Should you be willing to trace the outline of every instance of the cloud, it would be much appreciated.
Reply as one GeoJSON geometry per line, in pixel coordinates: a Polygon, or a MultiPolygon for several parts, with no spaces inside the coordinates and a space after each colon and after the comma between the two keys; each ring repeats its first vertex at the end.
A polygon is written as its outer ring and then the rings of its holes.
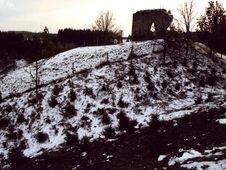
{"type": "Polygon", "coordinates": [[[15,5],[12,1],[8,0],[0,0],[0,6],[8,8],[11,8],[15,6],[15,5]]]}

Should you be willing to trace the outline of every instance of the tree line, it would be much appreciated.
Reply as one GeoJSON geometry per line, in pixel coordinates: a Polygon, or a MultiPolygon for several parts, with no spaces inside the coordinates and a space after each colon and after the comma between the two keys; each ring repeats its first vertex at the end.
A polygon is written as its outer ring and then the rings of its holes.
{"type": "Polygon", "coordinates": [[[192,32],[192,28],[194,27],[194,24],[193,24],[197,14],[195,3],[197,1],[193,0],[185,0],[181,5],[178,11],[180,15],[180,19],[176,19],[178,26],[176,30],[181,30],[180,32],[184,35],[186,43],[186,53],[188,53],[189,48],[190,44],[190,40],[194,39],[192,40],[198,41],[205,44],[206,45],[210,48],[209,56],[212,57],[215,51],[216,52],[220,52],[226,54],[226,49],[224,45],[226,41],[226,12],[223,6],[217,1],[209,1],[204,13],[204,14],[199,17],[198,18],[196,23],[195,23],[197,27],[195,32],[192,32]]]}
{"type": "Polygon", "coordinates": [[[60,29],[57,34],[50,34],[47,27],[44,28],[42,32],[38,33],[20,32],[0,32],[0,73],[4,67],[10,64],[12,65],[16,59],[24,59],[29,62],[33,62],[38,60],[42,58],[47,58],[52,56],[60,52],[68,50],[77,47],[81,46],[100,45],[106,45],[121,42],[122,38],[122,32],[116,25],[113,17],[113,13],[108,11],[106,12],[101,12],[95,21],[91,29],[78,30],[72,29],[60,29]]]}

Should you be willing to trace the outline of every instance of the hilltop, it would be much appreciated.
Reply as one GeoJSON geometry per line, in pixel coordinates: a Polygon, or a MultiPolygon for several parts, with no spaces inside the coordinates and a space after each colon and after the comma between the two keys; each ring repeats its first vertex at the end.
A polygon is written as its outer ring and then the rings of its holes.
{"type": "MultiPolygon", "coordinates": [[[[149,148],[148,152],[152,153],[150,160],[159,158],[159,164],[156,168],[181,166],[186,168],[203,166],[203,163],[189,164],[186,159],[198,158],[200,163],[204,159],[211,160],[210,166],[225,166],[224,159],[225,146],[224,134],[219,134],[219,138],[212,139],[201,147],[195,148],[196,144],[200,141],[203,133],[212,132],[208,135],[209,139],[213,135],[214,131],[208,128],[214,127],[216,131],[224,130],[226,103],[226,61],[218,58],[211,59],[195,50],[191,51],[187,57],[184,50],[176,49],[174,43],[169,48],[163,64],[163,50],[162,39],[142,42],[130,42],[118,45],[77,48],[57,55],[51,58],[42,60],[0,76],[1,101],[0,106],[0,154],[1,166],[7,169],[10,165],[12,169],[16,167],[23,169],[37,169],[41,166],[55,165],[60,159],[64,160],[61,155],[65,152],[65,159],[71,157],[70,153],[76,153],[76,161],[64,166],[70,169],[91,169],[98,165],[92,160],[97,155],[89,155],[90,148],[94,148],[94,154],[106,154],[98,162],[109,162],[109,169],[116,166],[110,161],[120,162],[119,157],[130,160],[122,150],[126,148],[131,149],[139,144],[143,144],[144,148],[139,150],[145,152],[148,140],[154,147],[149,148]],[[35,93],[35,84],[34,77],[36,73],[35,67],[38,64],[38,76],[40,84],[38,97],[35,93]],[[49,161],[48,154],[53,154],[56,161],[41,163],[34,163],[44,158],[49,161]],[[189,144],[187,135],[199,141],[193,145],[189,144]],[[109,151],[109,154],[105,153],[108,145],[112,150],[118,148],[118,152],[109,151]],[[159,138],[166,140],[159,146],[155,140],[159,138]],[[172,150],[167,150],[165,144],[173,145],[172,150]],[[220,162],[213,162],[214,158],[221,156],[220,162]],[[194,130],[200,130],[200,134],[195,132],[194,130]],[[177,142],[177,137],[183,141],[177,142]],[[95,163],[87,164],[90,160],[95,163]],[[79,156],[84,158],[78,159],[79,156]],[[162,150],[158,150],[161,146],[162,150]]],[[[143,154],[140,159],[148,160],[143,154]]],[[[63,166],[58,168],[63,170],[63,166]]]]}

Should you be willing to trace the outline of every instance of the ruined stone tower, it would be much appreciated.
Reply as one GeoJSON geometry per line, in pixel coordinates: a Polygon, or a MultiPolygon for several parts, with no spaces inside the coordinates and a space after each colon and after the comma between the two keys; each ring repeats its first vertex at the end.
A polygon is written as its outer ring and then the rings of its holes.
{"type": "Polygon", "coordinates": [[[170,12],[168,12],[164,9],[154,9],[152,10],[142,10],[137,12],[133,14],[132,35],[132,38],[136,40],[143,39],[147,39],[154,35],[152,33],[150,30],[152,26],[154,26],[156,35],[160,35],[163,32],[167,30],[173,19],[173,17],[170,12]]]}

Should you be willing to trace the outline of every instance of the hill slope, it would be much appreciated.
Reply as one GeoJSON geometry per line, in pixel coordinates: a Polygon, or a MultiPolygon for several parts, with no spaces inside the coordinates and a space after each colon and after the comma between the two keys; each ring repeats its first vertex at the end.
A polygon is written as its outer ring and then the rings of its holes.
{"type": "MultiPolygon", "coordinates": [[[[149,122],[157,115],[160,120],[165,121],[174,120],[198,111],[226,107],[225,95],[226,63],[222,60],[213,60],[195,51],[191,52],[186,58],[182,52],[169,47],[165,64],[163,64],[162,47],[161,40],[134,43],[128,43],[121,45],[78,48],[38,62],[39,67],[38,72],[40,83],[39,91],[40,95],[36,98],[34,87],[35,63],[27,67],[16,70],[6,75],[2,76],[0,87],[3,99],[0,104],[0,154],[2,154],[1,160],[2,166],[7,163],[8,155],[12,155],[16,148],[20,148],[26,157],[33,157],[41,154],[49,150],[56,150],[65,146],[65,143],[78,139],[80,143],[98,140],[108,140],[123,133],[130,133],[148,126],[149,122]]],[[[220,122],[225,120],[221,118],[220,122]]]]}

